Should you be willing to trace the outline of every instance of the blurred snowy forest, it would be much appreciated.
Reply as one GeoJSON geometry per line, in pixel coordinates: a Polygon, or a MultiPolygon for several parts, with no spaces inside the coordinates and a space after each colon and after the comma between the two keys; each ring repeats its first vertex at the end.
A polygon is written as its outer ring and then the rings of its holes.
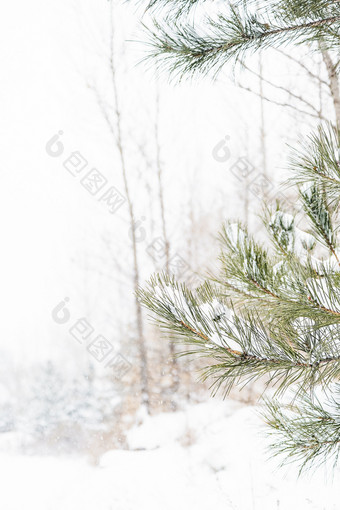
{"type": "MultiPolygon", "coordinates": [[[[335,119],[335,91],[330,80],[327,55],[301,48],[265,52],[250,58],[245,68],[226,67],[213,83],[208,79],[176,84],[141,62],[146,50],[141,20],[148,24],[147,14],[132,2],[34,0],[28,3],[21,1],[2,6],[7,15],[1,17],[2,94],[0,98],[2,117],[2,180],[0,206],[3,220],[1,257],[2,307],[4,312],[0,326],[0,446],[8,450],[42,454],[85,453],[96,461],[106,450],[129,447],[127,432],[148,414],[177,411],[210,398],[208,383],[197,382],[199,363],[172,356],[181,348],[171,346],[149,322],[133,293],[153,272],[165,270],[195,286],[214,266],[219,247],[216,235],[224,218],[245,220],[253,231],[261,231],[261,201],[274,202],[278,197],[294,205],[295,195],[282,194],[280,184],[287,176],[285,169],[290,146],[294,146],[324,118],[335,119]]],[[[259,389],[252,388],[241,395],[235,390],[230,397],[254,404],[259,389]]]]}

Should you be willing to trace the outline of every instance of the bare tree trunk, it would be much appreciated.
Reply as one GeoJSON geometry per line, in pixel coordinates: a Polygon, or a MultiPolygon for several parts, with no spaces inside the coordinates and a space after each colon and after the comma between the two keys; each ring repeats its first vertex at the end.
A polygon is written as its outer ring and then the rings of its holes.
{"type": "Polygon", "coordinates": [[[262,158],[262,163],[263,173],[266,178],[267,176],[267,164],[266,143],[265,120],[264,107],[263,80],[262,56],[260,51],[259,56],[259,84],[260,106],[260,139],[262,158]]]}
{"type": "MultiPolygon", "coordinates": [[[[263,72],[262,53],[263,52],[259,51],[259,85],[260,107],[260,144],[262,156],[262,167],[264,176],[267,177],[267,167],[266,146],[265,120],[264,109],[264,102],[263,79],[263,72]]],[[[257,0],[256,5],[258,9],[258,2],[257,0]]],[[[265,199],[266,191],[264,197],[265,199]]]]}
{"type": "Polygon", "coordinates": [[[157,167],[158,185],[158,189],[160,208],[161,214],[162,232],[165,245],[166,271],[169,272],[169,260],[170,244],[168,239],[166,222],[165,215],[164,197],[163,184],[163,170],[161,160],[161,154],[159,134],[159,92],[157,88],[156,97],[156,115],[154,128],[156,147],[156,161],[157,167]]]}
{"type": "MultiPolygon", "coordinates": [[[[321,81],[318,82],[319,102],[319,115],[320,121],[322,120],[323,108],[323,89],[321,81]]],[[[321,77],[321,60],[318,65],[319,76],[320,75],[321,77]]]]}
{"type": "MultiPolygon", "coordinates": [[[[114,95],[116,122],[116,143],[120,158],[123,178],[125,191],[128,207],[130,220],[133,258],[133,284],[135,293],[139,289],[140,281],[139,265],[138,261],[137,244],[135,229],[135,217],[133,204],[131,198],[127,172],[125,153],[122,141],[121,116],[119,105],[119,98],[114,58],[114,32],[113,9],[112,4],[110,14],[110,67],[112,83],[114,95]]],[[[139,350],[140,359],[141,393],[141,400],[149,414],[150,406],[148,376],[148,365],[146,348],[143,327],[143,321],[141,305],[135,294],[135,308],[139,350]]]]}
{"type": "MultiPolygon", "coordinates": [[[[244,193],[244,217],[245,225],[249,226],[249,176],[247,176],[246,179],[244,193]]],[[[249,159],[249,133],[248,128],[246,125],[245,132],[245,142],[246,156],[247,162],[249,159]]]]}
{"type": "MultiPolygon", "coordinates": [[[[160,209],[161,213],[162,233],[165,245],[165,258],[166,262],[165,264],[166,272],[169,273],[170,267],[170,244],[168,236],[165,212],[164,199],[163,172],[161,157],[161,149],[159,133],[159,91],[157,86],[156,99],[156,115],[154,128],[156,148],[156,158],[158,182],[158,190],[160,209]]],[[[179,384],[178,362],[176,358],[175,345],[171,338],[170,341],[171,370],[172,386],[173,393],[177,391],[179,384]]]]}
{"type": "Polygon", "coordinates": [[[321,51],[324,62],[327,70],[329,81],[329,86],[333,102],[335,112],[336,122],[339,128],[340,126],[340,91],[339,82],[336,70],[337,64],[334,64],[328,50],[327,50],[320,46],[321,51]]]}

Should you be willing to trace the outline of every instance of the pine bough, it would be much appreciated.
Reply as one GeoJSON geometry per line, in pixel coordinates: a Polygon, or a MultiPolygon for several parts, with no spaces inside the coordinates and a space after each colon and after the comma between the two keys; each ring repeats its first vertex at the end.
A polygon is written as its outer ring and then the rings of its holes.
{"type": "Polygon", "coordinates": [[[246,52],[270,47],[275,48],[283,45],[308,43],[312,48],[314,43],[322,42],[323,49],[331,49],[338,52],[340,43],[340,0],[236,0],[232,2],[212,0],[149,0],[141,3],[146,4],[152,19],[150,24],[145,25],[149,47],[149,53],[145,59],[155,61],[159,69],[165,69],[172,78],[180,80],[184,77],[211,73],[216,74],[228,62],[242,61],[246,52]]]}
{"type": "Polygon", "coordinates": [[[340,386],[337,382],[340,376],[340,259],[339,234],[340,167],[339,158],[340,137],[338,129],[327,125],[310,138],[305,147],[293,156],[291,166],[295,174],[293,181],[297,185],[306,223],[306,228],[297,225],[297,216],[281,209],[279,202],[273,210],[266,208],[264,219],[268,234],[268,247],[257,242],[241,224],[225,223],[221,233],[220,273],[193,291],[167,274],[156,275],[139,293],[139,298],[150,311],[158,324],[173,337],[189,346],[185,354],[195,354],[208,359],[202,378],[212,378],[214,392],[221,388],[225,395],[235,385],[244,385],[265,376],[266,384],[276,389],[275,399],[266,403],[265,419],[275,434],[274,447],[278,453],[286,453],[285,460],[299,459],[302,467],[321,462],[333,455],[336,462],[340,445],[340,386]],[[293,404],[287,405],[279,401],[289,388],[294,394],[293,404]]]}

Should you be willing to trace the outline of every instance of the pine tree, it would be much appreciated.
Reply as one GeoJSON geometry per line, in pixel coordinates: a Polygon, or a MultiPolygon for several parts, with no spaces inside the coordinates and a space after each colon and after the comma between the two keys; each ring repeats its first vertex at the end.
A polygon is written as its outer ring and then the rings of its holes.
{"type": "MultiPolygon", "coordinates": [[[[274,435],[273,447],[278,454],[285,454],[285,461],[298,460],[302,468],[333,458],[336,463],[340,450],[340,241],[339,235],[340,185],[340,134],[338,127],[327,124],[319,128],[292,156],[290,166],[294,174],[288,185],[296,185],[304,215],[304,222],[299,222],[296,210],[288,211],[278,203],[275,208],[265,207],[264,222],[268,235],[268,244],[258,243],[243,224],[226,222],[221,231],[220,273],[211,277],[201,286],[193,291],[167,274],[154,275],[138,296],[162,329],[189,346],[183,354],[195,354],[207,359],[207,366],[202,375],[203,379],[211,377],[214,393],[221,388],[225,395],[235,385],[245,385],[265,376],[267,386],[275,387],[274,400],[267,400],[263,413],[274,435]],[[287,395],[292,397],[287,405],[287,395]]],[[[329,0],[270,0],[260,3],[258,10],[254,1],[237,1],[213,17],[205,18],[205,32],[199,33],[190,11],[207,0],[150,0],[149,9],[167,9],[164,22],[155,21],[150,40],[152,57],[156,57],[161,68],[166,68],[177,77],[218,71],[228,60],[242,60],[248,51],[290,43],[299,44],[305,42],[335,52],[339,51],[340,2],[329,0]]]]}
{"type": "Polygon", "coordinates": [[[185,76],[211,72],[215,74],[229,61],[242,61],[247,52],[270,47],[278,47],[289,43],[296,44],[308,43],[316,47],[321,41],[323,49],[339,50],[340,42],[339,34],[340,8],[339,0],[236,0],[232,2],[207,0],[148,0],[147,5],[152,15],[157,14],[157,19],[153,18],[153,26],[148,28],[150,52],[147,58],[156,59],[159,68],[168,70],[172,76],[180,79],[185,76]],[[208,9],[199,10],[200,5],[209,7],[209,12],[216,10],[215,14],[206,14],[208,9]],[[199,25],[194,21],[199,18],[199,25]]]}

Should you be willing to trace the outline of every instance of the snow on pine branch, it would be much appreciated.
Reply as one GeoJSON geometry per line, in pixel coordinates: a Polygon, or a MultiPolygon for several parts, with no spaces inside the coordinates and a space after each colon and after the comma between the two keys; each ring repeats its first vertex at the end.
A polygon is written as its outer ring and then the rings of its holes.
{"type": "Polygon", "coordinates": [[[331,312],[340,316],[340,298],[339,275],[334,278],[328,276],[327,278],[323,277],[317,278],[309,278],[306,283],[311,299],[321,307],[333,311],[331,312]]]}
{"type": "Polygon", "coordinates": [[[275,324],[265,324],[257,313],[245,313],[237,315],[225,305],[219,288],[206,283],[194,293],[185,288],[184,284],[178,284],[165,275],[154,277],[147,288],[139,293],[141,301],[152,311],[162,329],[173,332],[171,335],[195,348],[182,354],[190,354],[197,353],[216,362],[205,368],[205,376],[212,376],[217,387],[223,384],[225,391],[229,391],[233,385],[256,379],[267,373],[269,380],[278,382],[278,391],[282,391],[299,379],[310,385],[331,380],[335,372],[339,373],[339,365],[340,353],[336,341],[332,344],[327,341],[328,330],[319,330],[315,333],[311,330],[298,331],[293,335],[291,329],[278,328],[275,324]]]}
{"type": "Polygon", "coordinates": [[[263,415],[267,424],[271,427],[271,434],[273,441],[271,447],[276,455],[281,458],[281,465],[287,464],[296,461],[300,464],[300,472],[312,467],[316,467],[328,460],[333,460],[334,465],[337,463],[340,451],[340,384],[330,384],[328,394],[320,390],[311,395],[309,391],[302,391],[298,397],[294,399],[294,404],[288,405],[283,405],[277,400],[267,401],[263,415]]]}
{"type": "Polygon", "coordinates": [[[281,252],[294,254],[301,259],[301,262],[305,262],[307,258],[307,254],[312,252],[316,245],[316,239],[310,234],[301,230],[295,226],[295,219],[293,215],[284,212],[278,209],[272,216],[269,223],[269,231],[272,235],[274,240],[277,244],[281,252]]]}
{"type": "Polygon", "coordinates": [[[260,48],[277,47],[287,43],[299,44],[303,41],[310,43],[322,40],[339,47],[337,28],[340,21],[340,12],[339,5],[332,2],[322,3],[311,2],[303,7],[295,1],[260,2],[260,6],[253,2],[224,2],[220,5],[213,1],[200,3],[209,5],[207,12],[200,16],[187,16],[192,6],[198,4],[197,0],[149,0],[153,9],[157,7],[167,7],[166,16],[156,16],[150,27],[145,27],[148,38],[149,52],[145,58],[156,62],[158,68],[165,69],[170,76],[180,80],[187,76],[191,77],[198,74],[217,74],[225,64],[231,61],[235,63],[243,60],[245,55],[260,48]]]}

